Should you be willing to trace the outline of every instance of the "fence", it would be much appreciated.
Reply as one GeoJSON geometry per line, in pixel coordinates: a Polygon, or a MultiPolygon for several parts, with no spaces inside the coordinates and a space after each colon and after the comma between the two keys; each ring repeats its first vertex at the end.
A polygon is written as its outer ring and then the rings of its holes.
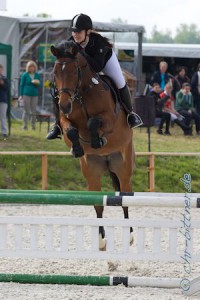
{"type": "MultiPolygon", "coordinates": [[[[110,259],[138,261],[147,261],[178,262],[182,261],[181,254],[183,257],[185,242],[185,237],[179,232],[183,225],[180,220],[164,219],[158,219],[154,220],[150,219],[104,219],[76,217],[32,216],[0,216],[0,257],[9,258],[15,257],[19,258],[92,259],[110,259]],[[106,251],[99,251],[99,226],[104,226],[106,233],[106,251]],[[134,245],[130,246],[130,227],[134,228],[134,245]]],[[[14,205],[18,204],[29,205],[35,204],[80,205],[88,205],[121,206],[125,205],[137,207],[153,207],[184,208],[185,203],[184,194],[162,193],[134,193],[134,195],[126,195],[118,193],[112,193],[104,196],[103,193],[93,192],[90,196],[90,192],[50,191],[28,191],[0,190],[0,204],[5,204],[14,205]]],[[[34,283],[55,283],[109,285],[110,280],[113,286],[122,283],[127,286],[137,286],[178,287],[180,284],[180,279],[160,278],[135,278],[122,277],[104,278],[100,276],[99,278],[89,276],[89,278],[79,276],[55,275],[8,274],[0,274],[0,281],[10,281],[34,283]]],[[[191,257],[190,262],[200,262],[200,250],[199,246],[200,220],[192,220],[190,228],[190,244],[187,250],[191,257]]],[[[191,208],[195,209],[200,207],[200,194],[191,193],[190,198],[191,208]]]]}
{"type": "MultiPolygon", "coordinates": [[[[64,152],[32,151],[7,151],[3,152],[0,152],[0,155],[26,155],[41,156],[42,160],[41,162],[42,168],[42,189],[45,190],[48,188],[48,156],[72,156],[71,152],[64,152]]],[[[196,153],[188,153],[166,152],[136,152],[136,156],[147,156],[149,160],[148,169],[147,167],[149,174],[149,192],[154,192],[155,190],[155,157],[158,156],[162,156],[193,157],[198,157],[200,156],[200,152],[196,153]]]]}

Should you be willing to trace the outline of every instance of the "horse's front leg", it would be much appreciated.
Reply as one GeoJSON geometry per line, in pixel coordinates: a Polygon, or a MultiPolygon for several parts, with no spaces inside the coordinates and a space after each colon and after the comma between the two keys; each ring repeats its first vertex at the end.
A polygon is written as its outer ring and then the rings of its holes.
{"type": "Polygon", "coordinates": [[[93,117],[89,119],[87,123],[87,126],[91,134],[91,147],[95,149],[102,148],[107,142],[106,138],[104,137],[99,137],[99,135],[98,130],[102,127],[102,123],[103,124],[101,119],[97,117],[93,117]]]}
{"type": "Polygon", "coordinates": [[[84,151],[82,146],[81,145],[79,140],[79,136],[78,129],[74,127],[70,126],[69,126],[66,131],[67,138],[71,141],[72,145],[72,153],[74,157],[79,158],[77,157],[82,157],[84,155],[84,151]]]}

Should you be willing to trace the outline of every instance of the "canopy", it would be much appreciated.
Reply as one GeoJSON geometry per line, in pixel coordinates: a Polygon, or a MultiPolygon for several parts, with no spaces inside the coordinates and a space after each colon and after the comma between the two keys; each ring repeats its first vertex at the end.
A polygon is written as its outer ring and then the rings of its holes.
{"type": "MultiPolygon", "coordinates": [[[[103,32],[129,32],[144,33],[145,31],[144,27],[140,25],[136,25],[126,24],[97,22],[94,21],[93,24],[95,30],[103,32]]],[[[22,24],[28,23],[30,27],[34,27],[38,26],[35,24],[39,24],[44,23],[48,24],[49,28],[56,28],[60,27],[61,28],[66,27],[64,28],[69,28],[71,23],[71,20],[60,20],[56,19],[40,18],[20,18],[19,21],[22,24]]]]}
{"type": "MultiPolygon", "coordinates": [[[[143,56],[164,57],[169,57],[188,58],[200,58],[200,45],[198,44],[155,44],[143,43],[143,56]]],[[[116,43],[115,46],[118,49],[133,49],[136,53],[137,54],[138,45],[135,43],[116,43]]]]}

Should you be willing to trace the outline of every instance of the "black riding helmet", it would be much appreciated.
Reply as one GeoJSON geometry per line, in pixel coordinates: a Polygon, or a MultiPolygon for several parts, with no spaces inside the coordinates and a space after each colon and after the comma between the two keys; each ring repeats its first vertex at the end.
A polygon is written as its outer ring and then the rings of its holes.
{"type": "Polygon", "coordinates": [[[92,21],[90,17],[88,15],[82,14],[77,14],[72,20],[71,26],[71,30],[75,32],[78,32],[84,30],[92,29],[93,27],[92,21]]]}

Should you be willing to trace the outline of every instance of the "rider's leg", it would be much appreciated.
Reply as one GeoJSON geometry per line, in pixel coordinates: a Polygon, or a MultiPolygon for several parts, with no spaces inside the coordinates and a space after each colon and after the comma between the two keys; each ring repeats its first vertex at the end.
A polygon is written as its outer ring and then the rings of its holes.
{"type": "Polygon", "coordinates": [[[119,90],[121,99],[122,103],[123,102],[127,116],[128,125],[132,128],[132,127],[136,127],[142,125],[142,121],[140,117],[135,113],[133,112],[132,108],[132,104],[130,92],[128,87],[126,83],[119,63],[115,53],[114,54],[114,50],[110,59],[109,59],[104,68],[102,71],[113,80],[119,90]]]}
{"type": "Polygon", "coordinates": [[[119,89],[121,101],[122,101],[124,106],[127,113],[127,121],[130,128],[132,128],[136,127],[141,126],[143,122],[142,121],[140,117],[135,113],[133,112],[131,96],[129,89],[126,83],[125,86],[121,89],[119,89]]]}
{"type": "Polygon", "coordinates": [[[55,97],[53,100],[54,109],[55,117],[55,122],[53,126],[51,131],[48,133],[46,138],[49,139],[49,140],[58,138],[61,139],[62,131],[60,123],[59,113],[60,114],[58,102],[58,97],[55,97]]]}

